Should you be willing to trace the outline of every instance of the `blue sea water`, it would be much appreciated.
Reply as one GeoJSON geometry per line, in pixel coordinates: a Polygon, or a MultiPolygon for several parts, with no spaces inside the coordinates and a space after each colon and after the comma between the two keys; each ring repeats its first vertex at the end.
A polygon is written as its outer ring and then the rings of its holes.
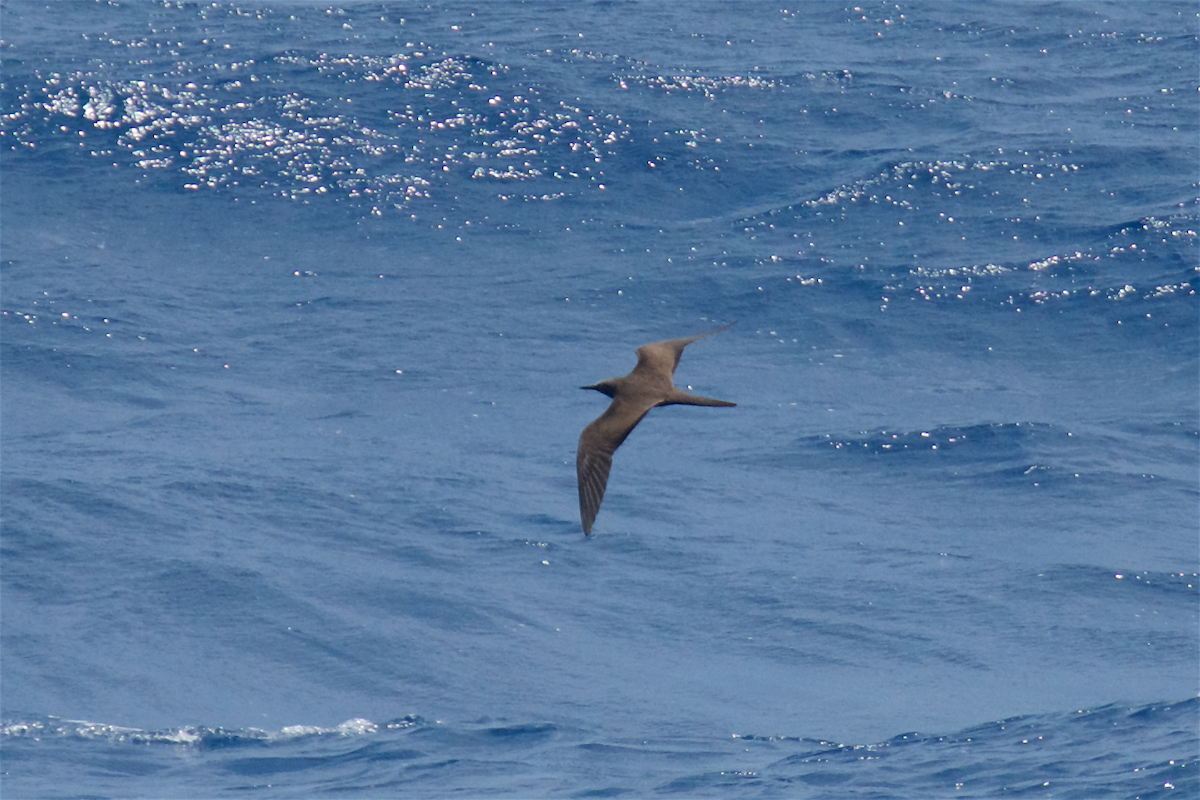
{"type": "Polygon", "coordinates": [[[1196,3],[737,3],[6,3],[0,7],[0,675],[0,791],[6,797],[389,796],[1194,797],[1200,794],[1200,358],[1197,226],[1200,132],[1196,3]],[[618,452],[593,536],[580,531],[573,461],[577,435],[608,400],[576,387],[629,371],[641,343],[697,333],[736,319],[735,327],[687,348],[676,382],[739,407],[655,409],[618,452]]]}

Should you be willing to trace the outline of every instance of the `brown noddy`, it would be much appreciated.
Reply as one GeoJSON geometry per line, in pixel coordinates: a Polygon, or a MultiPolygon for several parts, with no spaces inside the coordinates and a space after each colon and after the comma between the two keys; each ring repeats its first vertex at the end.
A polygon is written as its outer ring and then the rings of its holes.
{"type": "Polygon", "coordinates": [[[685,347],[693,342],[731,327],[733,322],[713,330],[693,336],[646,344],[636,349],[638,363],[627,376],[609,379],[583,388],[598,391],[612,398],[612,402],[603,414],[583,429],[580,437],[577,454],[577,471],[581,521],[585,535],[589,535],[603,498],[612,462],[612,455],[646,414],[654,407],[678,404],[704,406],[733,407],[735,403],[690,394],[674,386],[673,375],[685,347]]]}

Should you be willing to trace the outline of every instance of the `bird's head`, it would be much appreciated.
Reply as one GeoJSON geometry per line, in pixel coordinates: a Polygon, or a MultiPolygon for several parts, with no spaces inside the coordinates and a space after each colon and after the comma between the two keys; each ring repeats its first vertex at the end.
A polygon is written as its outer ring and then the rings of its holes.
{"type": "Polygon", "coordinates": [[[582,386],[581,389],[587,389],[599,392],[609,397],[614,397],[617,389],[616,385],[610,380],[605,380],[593,385],[582,386]]]}

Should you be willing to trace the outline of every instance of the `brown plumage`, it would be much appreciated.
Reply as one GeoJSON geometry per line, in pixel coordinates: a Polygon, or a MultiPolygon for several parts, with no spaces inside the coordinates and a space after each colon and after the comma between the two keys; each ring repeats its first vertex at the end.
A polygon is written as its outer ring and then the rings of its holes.
{"type": "Polygon", "coordinates": [[[643,345],[637,349],[638,363],[628,376],[610,379],[582,388],[598,391],[613,399],[604,413],[581,431],[577,454],[577,471],[581,521],[585,535],[589,535],[603,498],[612,462],[612,455],[646,414],[654,407],[676,404],[733,407],[735,403],[690,394],[674,387],[673,375],[685,347],[698,340],[729,328],[734,322],[702,334],[643,345]]]}

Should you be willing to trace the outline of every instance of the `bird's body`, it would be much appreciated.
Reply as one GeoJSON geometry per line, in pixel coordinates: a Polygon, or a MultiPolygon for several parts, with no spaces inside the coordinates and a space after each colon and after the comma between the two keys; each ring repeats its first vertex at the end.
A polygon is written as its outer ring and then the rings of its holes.
{"type": "Polygon", "coordinates": [[[647,413],[654,407],[674,404],[731,407],[734,403],[690,394],[674,387],[673,375],[685,347],[695,341],[731,327],[731,323],[702,334],[643,345],[637,349],[638,363],[627,376],[609,379],[583,388],[598,391],[612,398],[612,402],[603,414],[586,427],[581,434],[577,454],[577,470],[581,519],[584,535],[589,535],[603,498],[614,452],[647,413]]]}

